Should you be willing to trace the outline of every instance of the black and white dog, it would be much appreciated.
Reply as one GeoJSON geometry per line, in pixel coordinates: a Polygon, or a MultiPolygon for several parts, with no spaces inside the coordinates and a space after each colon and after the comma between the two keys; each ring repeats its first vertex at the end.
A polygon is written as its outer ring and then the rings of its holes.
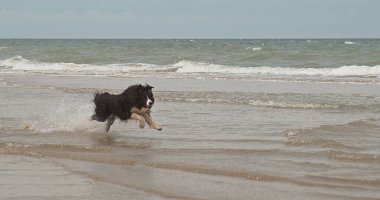
{"type": "Polygon", "coordinates": [[[157,130],[162,130],[162,127],[155,122],[150,115],[150,110],[154,103],[154,99],[152,91],[153,87],[147,84],[144,86],[139,84],[137,85],[133,85],[129,87],[122,93],[118,95],[113,95],[107,92],[103,93],[95,93],[94,96],[95,110],[95,114],[92,115],[91,119],[101,122],[106,122],[106,131],[108,132],[116,117],[123,121],[127,121],[130,119],[138,120],[140,124],[140,128],[144,128],[145,122],[146,122],[152,127],[157,130]]]}

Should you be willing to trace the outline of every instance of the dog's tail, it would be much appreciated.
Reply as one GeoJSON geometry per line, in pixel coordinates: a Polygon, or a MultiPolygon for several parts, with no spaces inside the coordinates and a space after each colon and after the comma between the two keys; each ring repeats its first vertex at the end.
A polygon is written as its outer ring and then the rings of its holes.
{"type": "Polygon", "coordinates": [[[94,93],[93,97],[94,96],[93,102],[95,103],[96,106],[97,102],[99,102],[99,98],[101,94],[102,93],[94,93]]]}
{"type": "Polygon", "coordinates": [[[101,101],[102,101],[101,99],[106,96],[107,96],[111,95],[107,92],[103,93],[97,93],[99,92],[95,93],[94,92],[94,97],[93,101],[97,107],[98,106],[101,105],[101,101]]]}
{"type": "Polygon", "coordinates": [[[107,110],[104,97],[111,95],[107,92],[104,93],[96,93],[95,92],[93,101],[95,105],[95,113],[91,118],[91,119],[99,121],[104,121],[107,119],[108,115],[109,114],[105,111],[107,110]]]}

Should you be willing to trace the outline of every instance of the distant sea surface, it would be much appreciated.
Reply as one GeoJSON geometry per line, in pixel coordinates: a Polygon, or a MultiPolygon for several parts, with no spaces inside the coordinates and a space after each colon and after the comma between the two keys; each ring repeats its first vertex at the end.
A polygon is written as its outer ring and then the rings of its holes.
{"type": "MultiPolygon", "coordinates": [[[[1,184],[0,196],[8,198],[25,198],[17,190],[23,191],[31,197],[71,199],[105,199],[100,195],[94,195],[99,191],[113,189],[107,198],[120,199],[119,194],[132,199],[364,199],[379,199],[380,180],[380,39],[330,39],[226,40],[120,40],[0,39],[0,157],[7,155],[11,162],[26,156],[20,169],[35,166],[30,158],[51,163],[75,177],[86,177],[94,182],[58,185],[50,191],[80,191],[74,194],[41,192],[32,187],[40,188],[44,186],[43,182],[36,180],[34,185],[27,187],[22,182],[22,176],[15,179],[13,185],[1,184]],[[89,120],[94,108],[92,101],[95,91],[120,93],[130,85],[137,83],[153,85],[156,102],[151,115],[165,128],[160,132],[147,127],[140,129],[136,123],[115,123],[108,134],[104,132],[104,124],[89,120]]],[[[55,177],[47,178],[53,182],[55,177]]]]}
{"type": "Polygon", "coordinates": [[[230,75],[234,79],[236,75],[241,76],[306,76],[331,77],[360,76],[364,77],[373,76],[377,77],[380,73],[379,65],[380,39],[372,39],[350,40],[346,39],[336,40],[194,40],[39,40],[0,40],[0,70],[4,73],[30,73],[76,75],[80,74],[91,75],[133,76],[139,72],[167,72],[166,75],[187,75],[191,73],[201,73],[207,75],[213,73],[219,73],[222,77],[230,75]]]}

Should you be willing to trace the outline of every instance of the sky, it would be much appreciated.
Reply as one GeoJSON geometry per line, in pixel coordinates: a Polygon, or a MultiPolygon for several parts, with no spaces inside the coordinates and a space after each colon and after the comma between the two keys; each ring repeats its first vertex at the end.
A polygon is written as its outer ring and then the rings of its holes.
{"type": "Polygon", "coordinates": [[[380,38],[380,0],[0,0],[0,38],[145,38],[149,39],[160,38],[238,38],[375,38],[380,38]]]}

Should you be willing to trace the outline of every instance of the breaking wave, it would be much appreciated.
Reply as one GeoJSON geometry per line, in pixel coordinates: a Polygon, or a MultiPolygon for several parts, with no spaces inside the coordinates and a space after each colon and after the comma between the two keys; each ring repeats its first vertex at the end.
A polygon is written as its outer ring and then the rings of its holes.
{"type": "Polygon", "coordinates": [[[5,73],[34,73],[51,74],[74,75],[96,75],[117,76],[121,76],[125,75],[129,72],[140,71],[171,71],[168,67],[164,66],[160,66],[152,64],[140,63],[113,64],[99,65],[86,64],[64,63],[53,63],[33,61],[25,59],[20,56],[16,56],[5,60],[0,60],[0,72],[5,73]]]}
{"type": "Polygon", "coordinates": [[[260,47],[247,47],[246,50],[257,51],[259,51],[263,49],[260,47]]]}
{"type": "Polygon", "coordinates": [[[336,68],[303,68],[281,67],[271,67],[267,66],[257,67],[249,67],[227,66],[214,64],[193,62],[189,61],[182,61],[173,65],[179,68],[178,69],[177,72],[188,73],[217,73],[248,74],[261,75],[259,74],[270,75],[286,75],[295,76],[299,75],[314,76],[376,76],[380,75],[380,65],[372,66],[359,66],[355,65],[343,66],[336,68]]]}
{"type": "Polygon", "coordinates": [[[224,99],[202,98],[194,98],[174,97],[158,97],[161,101],[176,102],[182,102],[205,103],[216,103],[244,105],[249,105],[259,107],[285,108],[302,109],[338,109],[339,107],[338,105],[316,104],[311,103],[293,102],[286,102],[267,100],[250,100],[228,99],[224,99]]]}
{"type": "Polygon", "coordinates": [[[368,102],[368,105],[351,103],[346,101],[346,99],[351,97],[339,96],[333,96],[328,100],[321,101],[318,96],[313,96],[293,93],[285,94],[287,93],[279,94],[268,94],[264,95],[260,93],[239,93],[217,92],[207,93],[209,92],[157,92],[155,96],[159,101],[172,102],[206,103],[230,104],[233,105],[243,105],[259,107],[279,108],[290,109],[320,109],[349,110],[353,109],[357,110],[376,109],[379,105],[375,102],[368,102]],[[310,99],[307,101],[304,99],[310,99]]]}
{"type": "Polygon", "coordinates": [[[0,73],[36,73],[49,74],[72,75],[93,75],[116,76],[129,76],[134,73],[160,73],[158,72],[174,74],[214,74],[235,75],[239,74],[257,76],[257,75],[290,76],[307,76],[336,77],[355,76],[376,77],[380,76],[380,65],[370,66],[348,65],[335,68],[306,68],[284,67],[273,67],[269,66],[255,67],[246,67],[222,65],[216,64],[183,60],[174,64],[162,65],[143,63],[132,63],[110,64],[101,65],[87,64],[63,63],[54,63],[42,62],[25,59],[20,56],[17,56],[3,60],[0,60],[0,73]]]}
{"type": "Polygon", "coordinates": [[[345,41],[344,44],[355,44],[355,42],[349,41],[345,41]]]}

